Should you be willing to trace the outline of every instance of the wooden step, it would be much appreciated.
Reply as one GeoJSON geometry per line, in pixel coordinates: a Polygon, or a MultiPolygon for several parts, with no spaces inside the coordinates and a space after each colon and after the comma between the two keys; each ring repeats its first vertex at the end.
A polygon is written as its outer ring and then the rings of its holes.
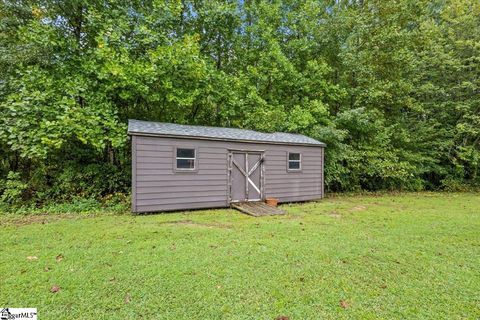
{"type": "Polygon", "coordinates": [[[231,203],[231,207],[236,209],[244,213],[257,217],[259,216],[278,215],[286,214],[286,212],[279,208],[268,205],[264,202],[260,201],[251,201],[249,202],[237,202],[231,203]]]}

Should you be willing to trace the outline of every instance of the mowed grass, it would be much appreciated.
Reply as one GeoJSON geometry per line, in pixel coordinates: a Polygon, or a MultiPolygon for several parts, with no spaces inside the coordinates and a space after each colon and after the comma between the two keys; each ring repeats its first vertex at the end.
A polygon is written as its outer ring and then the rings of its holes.
{"type": "Polygon", "coordinates": [[[0,305],[10,307],[37,307],[40,319],[272,319],[282,316],[299,319],[480,319],[480,194],[421,193],[377,196],[342,196],[309,203],[284,205],[289,215],[272,217],[253,218],[231,210],[212,210],[152,215],[11,217],[1,217],[0,305]],[[61,289],[55,293],[50,292],[54,285],[61,289]]]}

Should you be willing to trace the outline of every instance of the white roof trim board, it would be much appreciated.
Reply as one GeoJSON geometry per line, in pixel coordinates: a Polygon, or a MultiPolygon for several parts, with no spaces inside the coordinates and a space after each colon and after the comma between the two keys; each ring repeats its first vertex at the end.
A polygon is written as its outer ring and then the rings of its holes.
{"type": "Polygon", "coordinates": [[[215,140],[238,141],[247,142],[282,144],[307,145],[318,146],[325,146],[324,143],[303,135],[288,133],[266,133],[243,129],[214,127],[187,125],[183,125],[168,123],[134,120],[130,119],[128,125],[128,134],[133,135],[148,135],[163,136],[185,138],[215,140]]]}

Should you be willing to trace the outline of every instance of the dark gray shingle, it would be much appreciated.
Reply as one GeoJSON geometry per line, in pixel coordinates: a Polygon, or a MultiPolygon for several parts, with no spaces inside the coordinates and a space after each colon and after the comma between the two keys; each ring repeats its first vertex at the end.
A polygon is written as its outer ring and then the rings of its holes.
{"type": "Polygon", "coordinates": [[[250,130],[231,128],[212,127],[204,126],[183,125],[168,123],[134,120],[129,120],[128,127],[128,134],[134,135],[137,134],[147,134],[171,136],[190,137],[194,138],[196,137],[217,140],[247,141],[256,142],[265,142],[289,144],[316,145],[324,147],[325,144],[312,138],[303,135],[287,133],[267,133],[250,130]]]}

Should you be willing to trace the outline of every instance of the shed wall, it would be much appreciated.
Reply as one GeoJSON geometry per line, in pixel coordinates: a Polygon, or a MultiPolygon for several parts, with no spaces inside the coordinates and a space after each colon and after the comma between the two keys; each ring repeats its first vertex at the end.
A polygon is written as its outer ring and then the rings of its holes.
{"type": "Polygon", "coordinates": [[[256,143],[247,143],[160,137],[137,136],[132,136],[132,211],[137,212],[145,212],[183,209],[228,207],[228,188],[227,157],[229,149],[237,149],[257,151],[261,150],[265,151],[265,196],[278,198],[280,202],[301,201],[316,199],[323,197],[323,147],[315,146],[296,146],[256,143]],[[175,172],[175,147],[195,148],[197,152],[197,172],[175,172]],[[302,170],[298,172],[287,171],[287,158],[288,152],[298,152],[302,154],[302,170]]]}

